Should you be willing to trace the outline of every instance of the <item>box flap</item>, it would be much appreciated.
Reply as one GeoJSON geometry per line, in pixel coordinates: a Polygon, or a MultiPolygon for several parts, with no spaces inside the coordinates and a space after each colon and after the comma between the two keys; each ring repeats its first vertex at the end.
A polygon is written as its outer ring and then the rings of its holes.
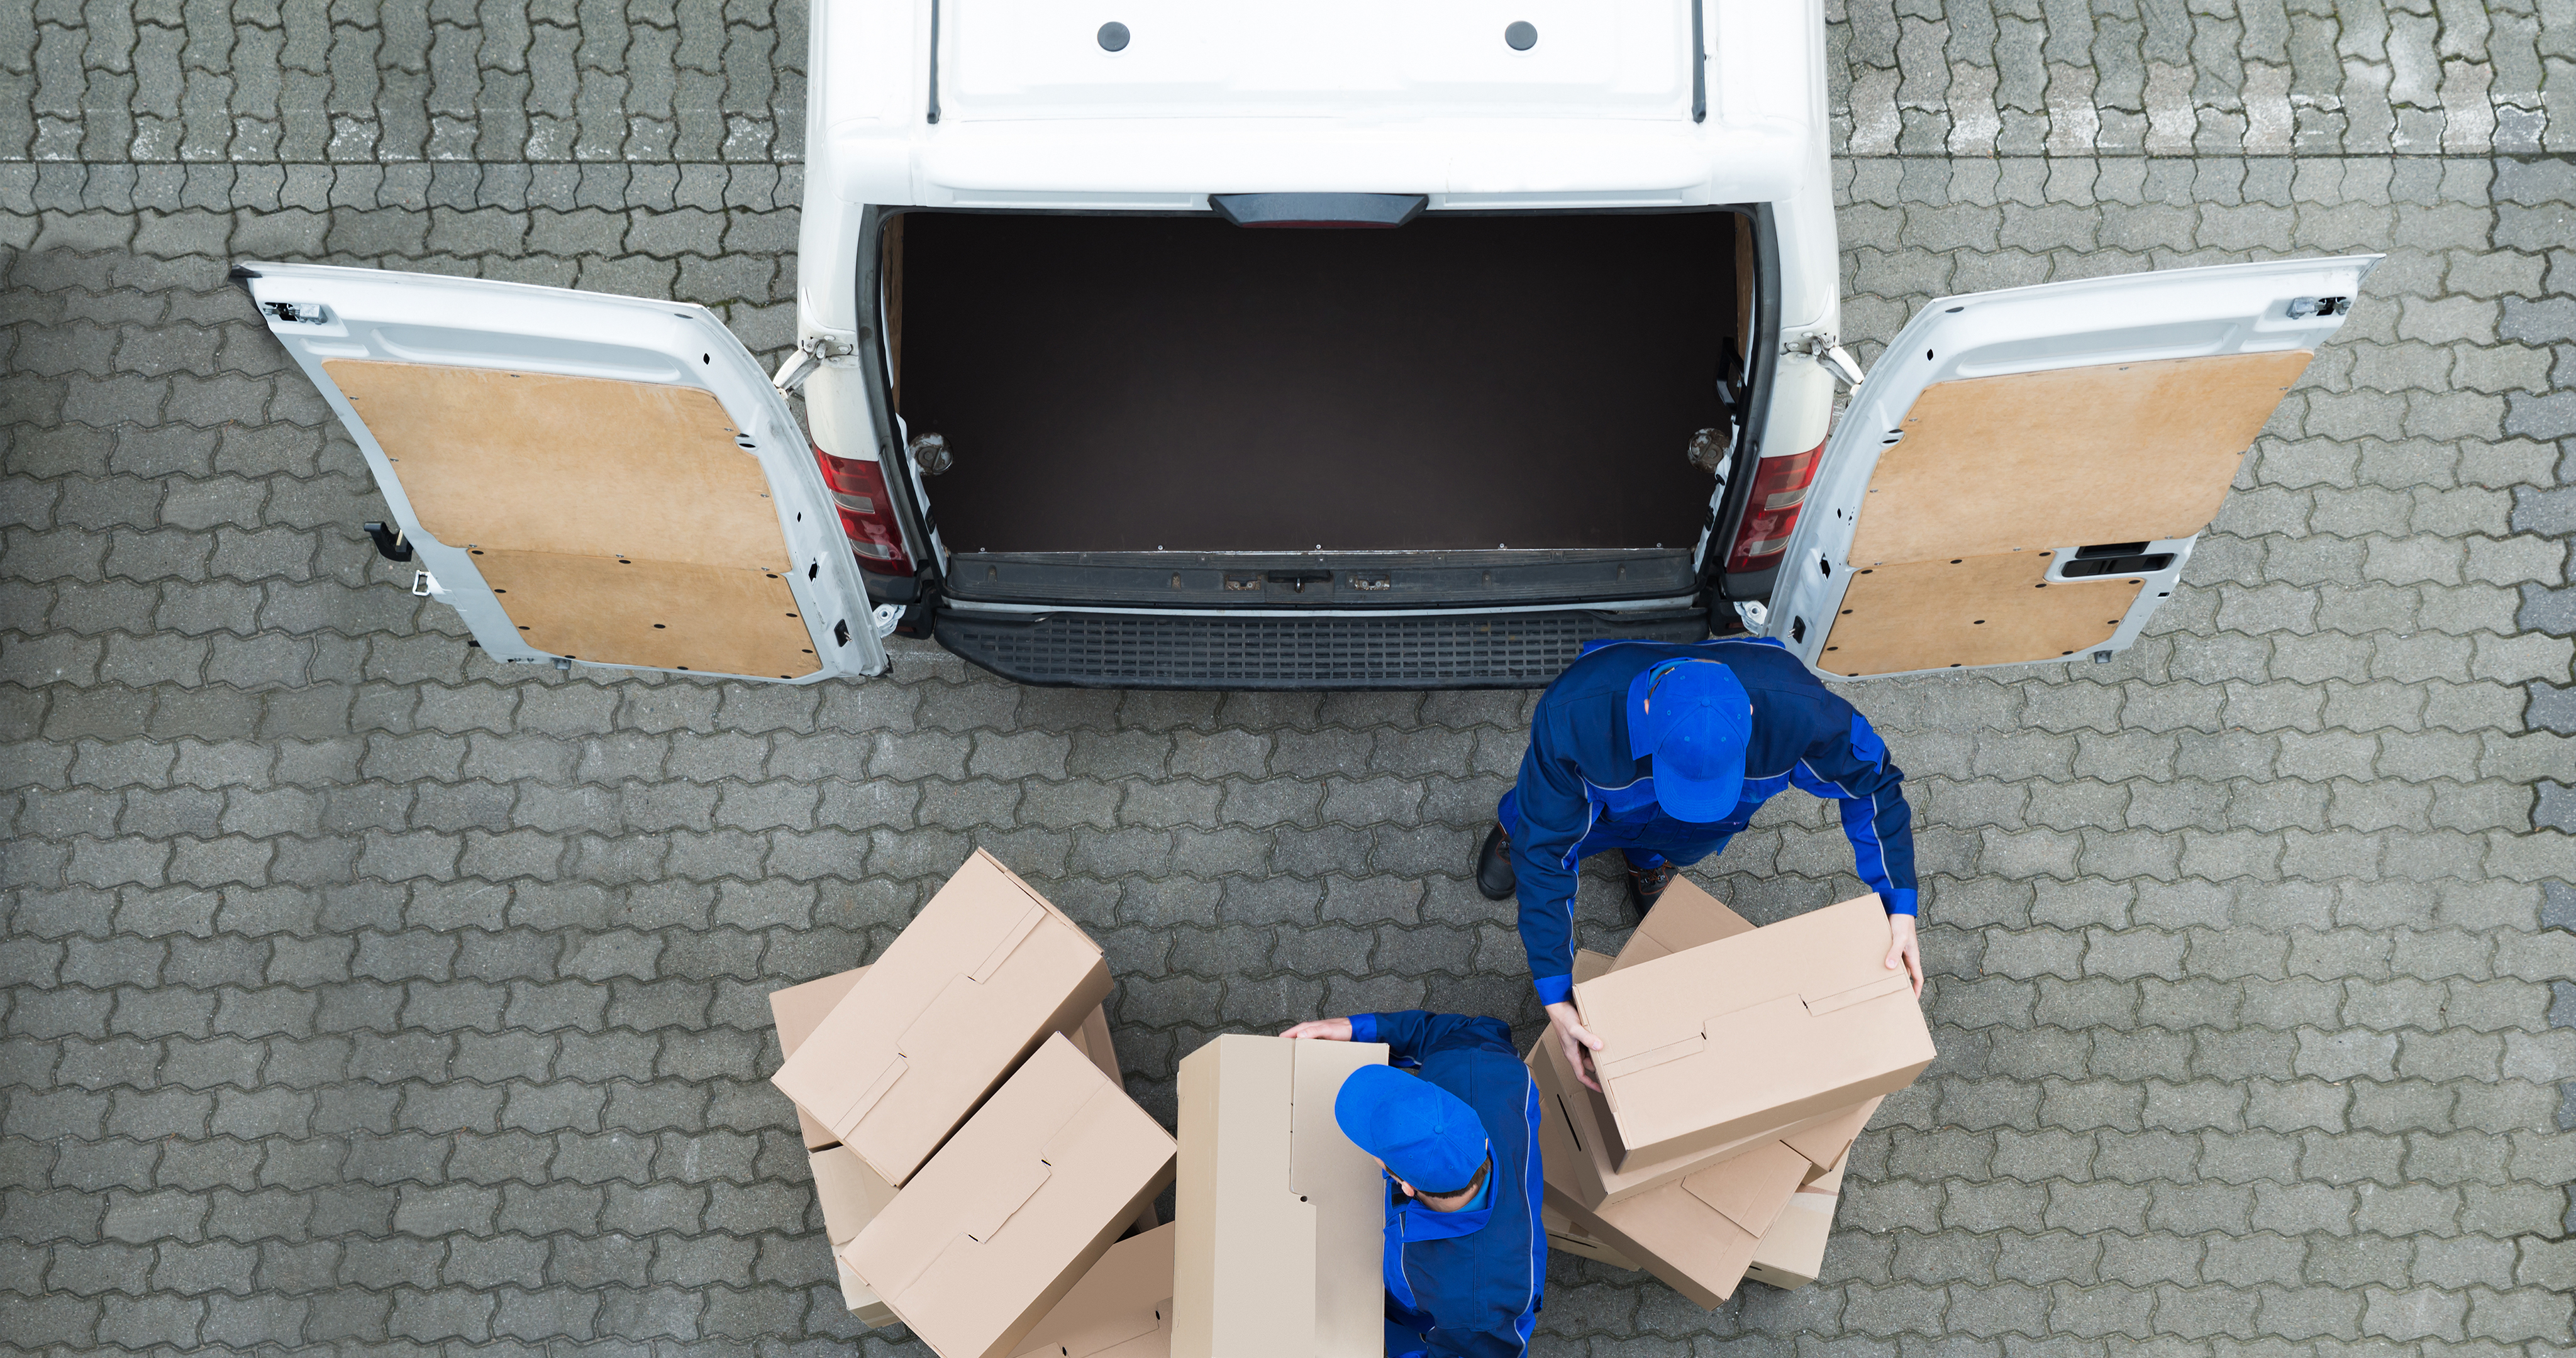
{"type": "Polygon", "coordinates": [[[1758,1237],[1769,1229],[1811,1167],[1804,1157],[1777,1140],[1682,1179],[1680,1188],[1746,1232],[1758,1237]]]}
{"type": "Polygon", "coordinates": [[[772,1082],[893,1184],[901,1185],[1049,1031],[1076,1026],[1111,990],[1105,958],[1081,929],[980,849],[945,885],[784,1062],[772,1082]]]}
{"type": "Polygon", "coordinates": [[[1834,1165],[1845,1157],[1853,1143],[1884,1100],[1884,1096],[1877,1096],[1832,1115],[1808,1127],[1792,1133],[1785,1133],[1779,1138],[1804,1156],[1819,1169],[1834,1165]]]}
{"type": "Polygon", "coordinates": [[[1159,1358],[1170,1350],[1176,1226],[1166,1225],[1117,1242],[1016,1347],[1014,1358],[1159,1358]]]}
{"type": "Polygon", "coordinates": [[[1751,931],[1756,927],[1689,880],[1677,874],[1617,955],[1613,969],[1629,967],[1699,945],[1751,931]]]}
{"type": "Polygon", "coordinates": [[[887,1184],[859,1157],[840,1146],[830,1146],[808,1152],[817,1201],[823,1213],[827,1238],[835,1246],[849,1242],[895,1198],[898,1190],[887,1184]]]}
{"type": "Polygon", "coordinates": [[[1607,973],[1615,968],[1616,962],[1612,957],[1590,950],[1577,950],[1574,955],[1571,976],[1574,982],[1586,981],[1607,973]]]}
{"type": "Polygon", "coordinates": [[[1883,966],[1890,928],[1875,896],[1842,903],[1613,972],[1575,986],[1575,999],[1588,1024],[1608,1045],[1595,1061],[1624,1156],[1667,1156],[1739,1138],[1754,1129],[1813,1117],[1906,1086],[1935,1056],[1922,1011],[1907,985],[1883,966]]]}
{"type": "Polygon", "coordinates": [[[841,1253],[841,1258],[944,1358],[1001,1358],[1102,1258],[1138,1203],[1168,1181],[1174,1150],[1172,1138],[1060,1035],[1050,1037],[841,1253]]]}

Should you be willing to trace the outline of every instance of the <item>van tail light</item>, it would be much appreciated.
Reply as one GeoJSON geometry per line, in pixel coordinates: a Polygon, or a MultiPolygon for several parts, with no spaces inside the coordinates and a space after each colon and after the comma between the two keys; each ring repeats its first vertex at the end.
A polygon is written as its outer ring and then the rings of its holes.
{"type": "Polygon", "coordinates": [[[910,574],[913,570],[892,506],[881,462],[842,458],[825,453],[817,447],[813,450],[858,564],[867,571],[889,574],[910,574]]]}
{"type": "Polygon", "coordinates": [[[1732,573],[1770,568],[1784,552],[1818,468],[1824,445],[1799,454],[1759,458],[1748,504],[1725,566],[1732,573]]]}

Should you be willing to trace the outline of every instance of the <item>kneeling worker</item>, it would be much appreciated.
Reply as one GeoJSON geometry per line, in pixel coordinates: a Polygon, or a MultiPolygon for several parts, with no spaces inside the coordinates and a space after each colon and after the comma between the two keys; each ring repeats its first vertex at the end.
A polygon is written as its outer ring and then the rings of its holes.
{"type": "Polygon", "coordinates": [[[1386,1292],[1386,1353],[1391,1358],[1472,1354],[1473,1358],[1513,1358],[1526,1353],[1541,1299],[1546,1250],[1540,1215],[1543,1186],[1537,1093],[1504,1024],[1497,1019],[1405,1011],[1306,1022],[1286,1031],[1287,1038],[1386,1042],[1393,1065],[1363,1067],[1346,1079],[1335,1101],[1336,1121],[1346,1137],[1383,1164],[1388,1183],[1382,1269],[1386,1292]]]}

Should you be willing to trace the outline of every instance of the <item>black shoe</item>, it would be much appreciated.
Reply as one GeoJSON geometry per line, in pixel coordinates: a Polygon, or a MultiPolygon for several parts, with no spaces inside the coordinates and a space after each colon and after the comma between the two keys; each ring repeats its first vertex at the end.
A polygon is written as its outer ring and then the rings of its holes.
{"type": "Polygon", "coordinates": [[[1628,866],[1629,902],[1634,913],[1642,920],[1671,882],[1677,871],[1676,867],[1668,862],[1653,869],[1641,869],[1632,863],[1628,866]]]}
{"type": "Polygon", "coordinates": [[[1510,857],[1510,839],[1498,822],[1483,840],[1475,861],[1475,879],[1481,894],[1488,899],[1498,901],[1511,897],[1516,888],[1516,875],[1510,857]]]}

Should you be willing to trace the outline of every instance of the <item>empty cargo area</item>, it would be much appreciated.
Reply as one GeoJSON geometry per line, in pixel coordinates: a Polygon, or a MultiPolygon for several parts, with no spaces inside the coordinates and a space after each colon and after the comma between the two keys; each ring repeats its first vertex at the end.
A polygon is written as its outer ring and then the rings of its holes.
{"type": "Polygon", "coordinates": [[[888,225],[888,309],[895,399],[912,435],[944,435],[955,465],[927,483],[947,547],[957,553],[1200,552],[1689,548],[1702,528],[1714,481],[1684,457],[1691,435],[1727,419],[1715,382],[1731,372],[1745,219],[1732,212],[1424,218],[1394,229],[1246,229],[1212,217],[1059,216],[914,211],[888,225]]]}

